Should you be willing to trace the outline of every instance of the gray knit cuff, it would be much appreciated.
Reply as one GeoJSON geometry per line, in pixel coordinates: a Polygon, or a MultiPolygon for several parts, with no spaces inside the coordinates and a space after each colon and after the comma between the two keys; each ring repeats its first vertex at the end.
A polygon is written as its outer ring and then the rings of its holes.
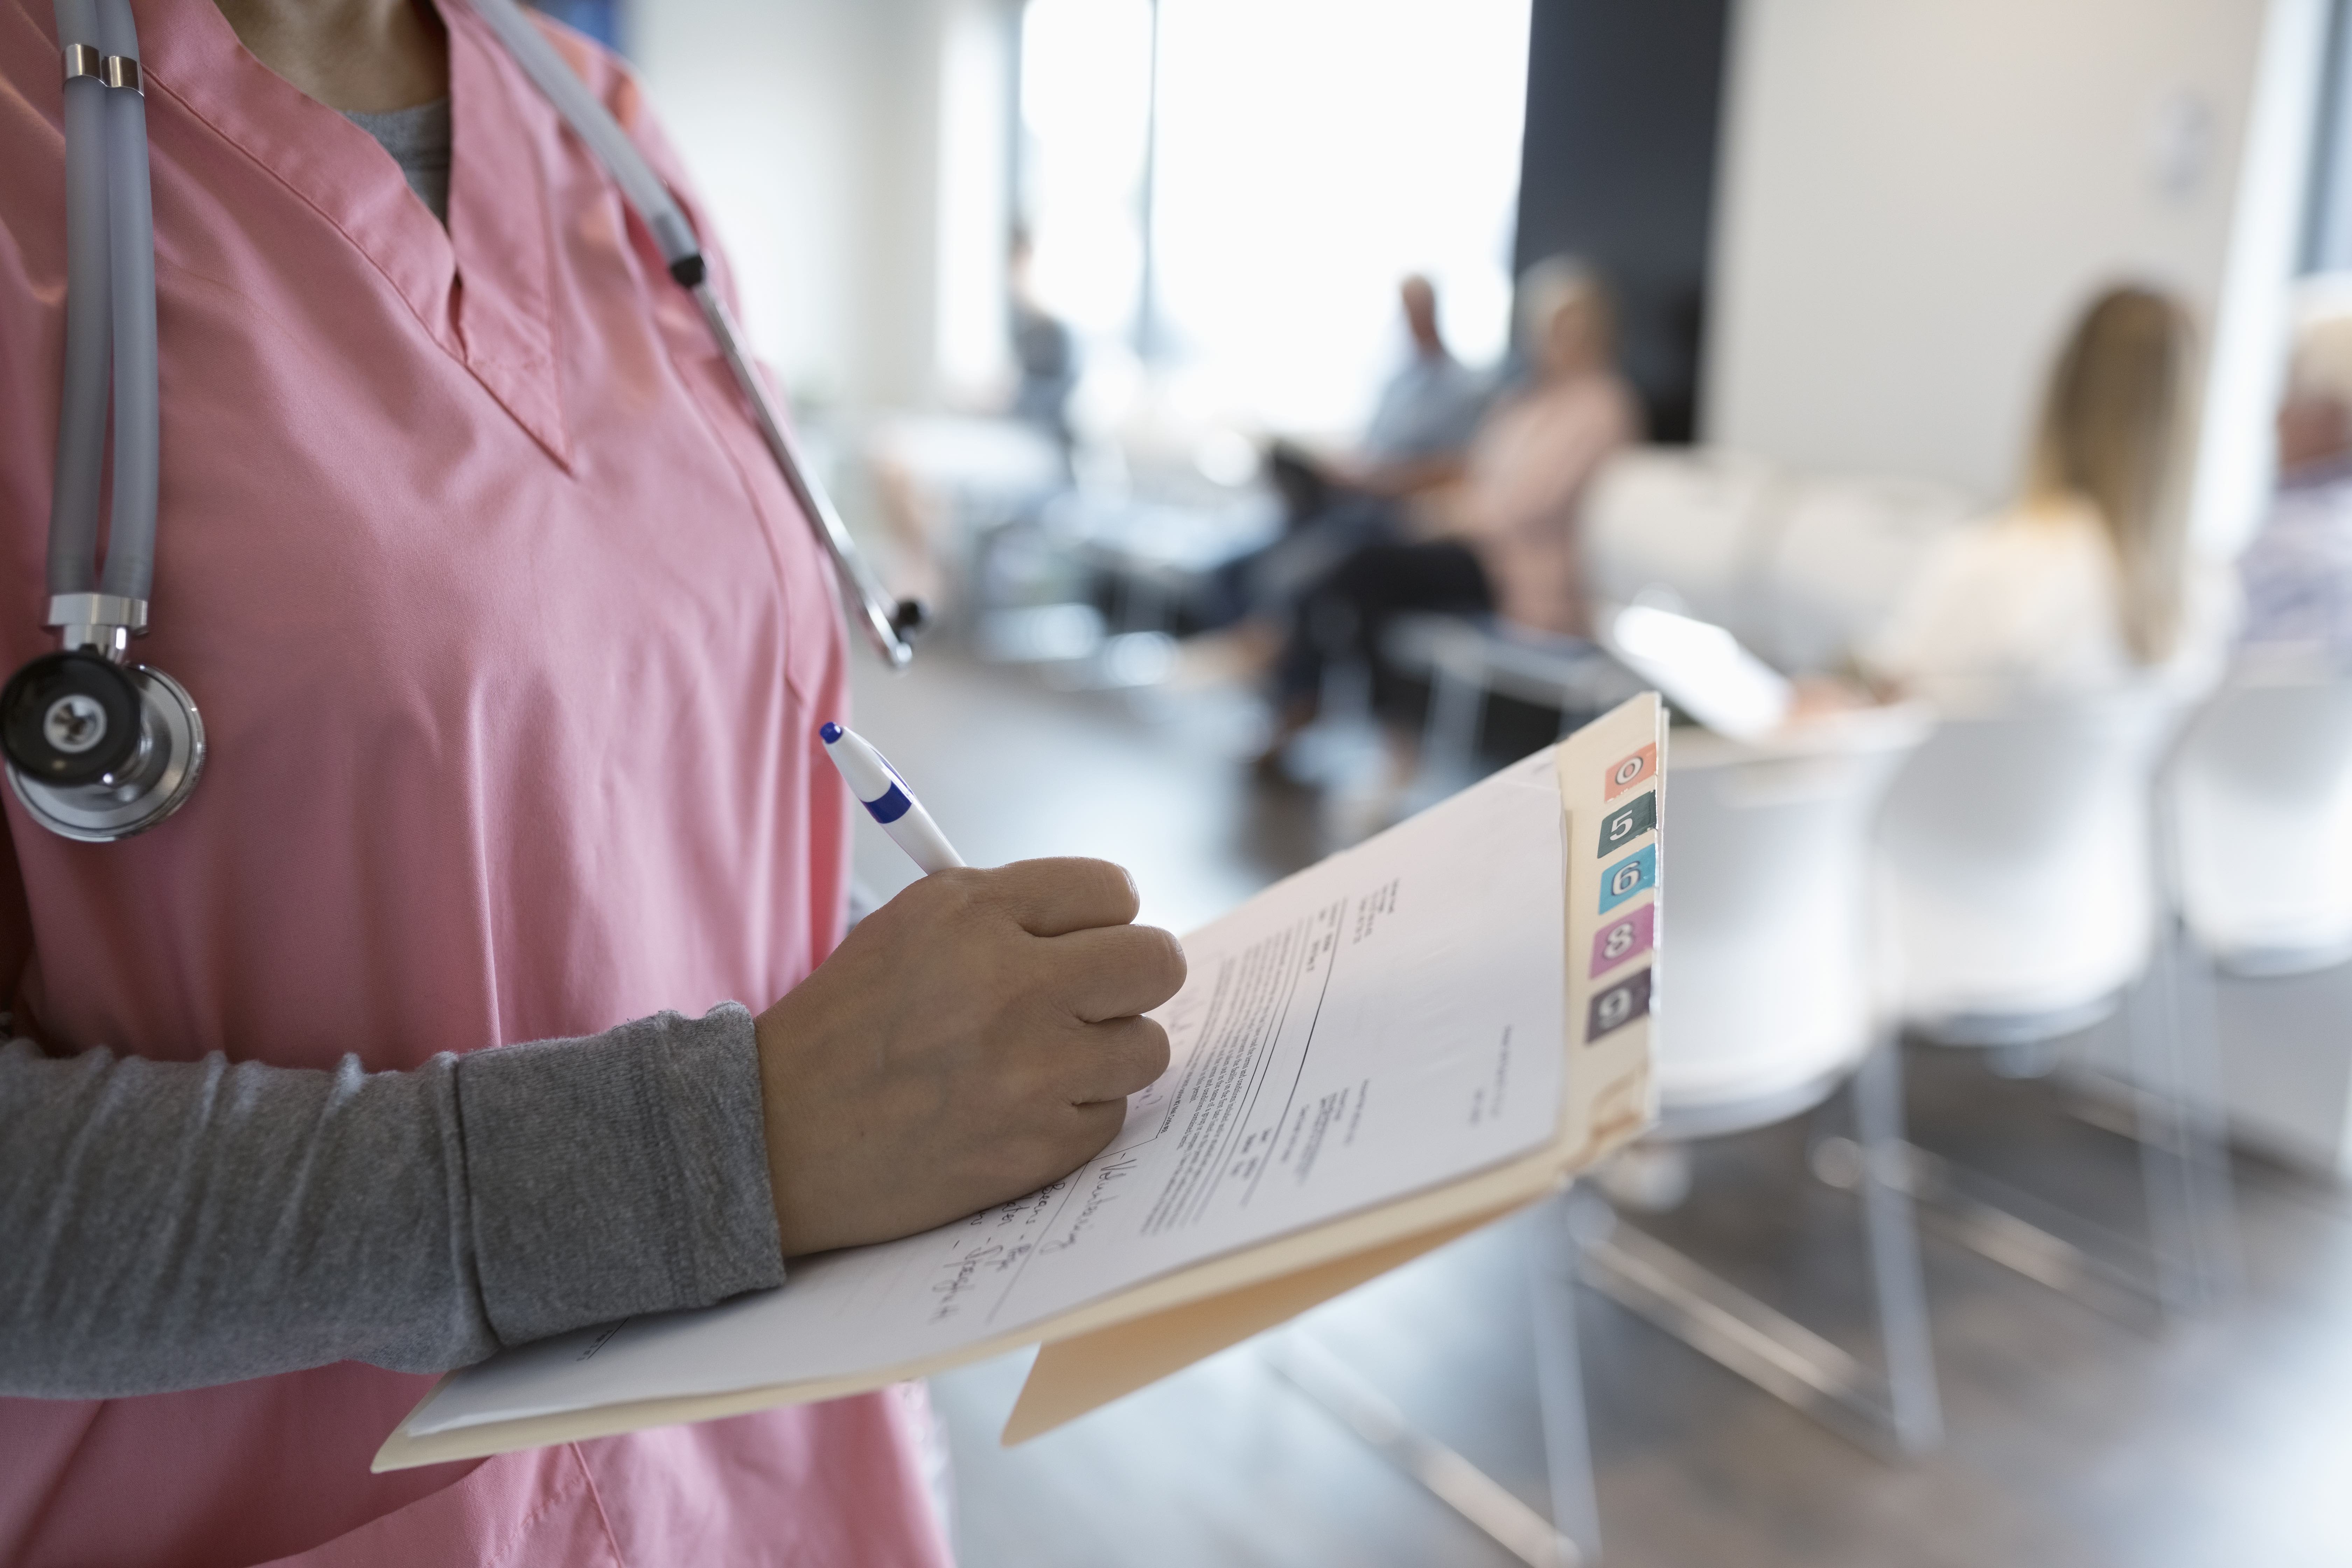
{"type": "Polygon", "coordinates": [[[509,1345],[640,1313],[703,1306],[740,1292],[780,1285],[785,1274],[769,1179],[753,1017],[742,1005],[726,1003],[698,1020],[667,1011],[584,1039],[535,1042],[479,1051],[458,1059],[457,1092],[484,1311],[501,1342],[509,1345]]]}

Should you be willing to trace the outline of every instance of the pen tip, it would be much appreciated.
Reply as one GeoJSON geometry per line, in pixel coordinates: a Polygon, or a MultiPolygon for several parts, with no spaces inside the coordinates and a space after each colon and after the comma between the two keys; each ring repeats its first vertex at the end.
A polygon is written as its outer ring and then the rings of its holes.
{"type": "Polygon", "coordinates": [[[819,731],[820,739],[824,744],[831,745],[839,740],[845,731],[837,722],[828,721],[821,725],[819,731]]]}

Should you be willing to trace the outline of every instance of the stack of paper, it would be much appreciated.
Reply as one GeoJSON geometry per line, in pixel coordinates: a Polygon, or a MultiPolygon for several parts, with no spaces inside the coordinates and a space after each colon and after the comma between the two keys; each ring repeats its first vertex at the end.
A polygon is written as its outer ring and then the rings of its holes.
{"type": "Polygon", "coordinates": [[[1005,1435],[1030,1436],[1259,1331],[1537,1197],[1640,1131],[1649,1119],[1649,1010],[1658,911],[1661,708],[1648,695],[1392,830],[1285,880],[1187,939],[1188,984],[1160,1014],[1172,1044],[1169,1072],[1130,1101],[1122,1134],[1100,1156],[1050,1187],[923,1235],[796,1262],[784,1287],[697,1311],[629,1320],[511,1351],[445,1379],[383,1446],[375,1468],[396,1468],[856,1393],[1030,1343],[1045,1344],[1005,1435]]]}

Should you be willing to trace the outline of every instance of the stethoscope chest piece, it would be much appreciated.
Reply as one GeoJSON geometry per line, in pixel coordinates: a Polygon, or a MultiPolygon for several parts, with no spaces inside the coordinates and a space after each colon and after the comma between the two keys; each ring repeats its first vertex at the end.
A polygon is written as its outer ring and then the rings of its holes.
{"type": "Polygon", "coordinates": [[[202,772],[206,753],[203,718],[186,690],[168,675],[147,666],[122,666],[90,651],[70,650],[46,655],[23,668],[0,690],[0,749],[5,749],[8,783],[20,803],[43,826],[67,838],[96,844],[138,835],[167,818],[187,800],[202,772]]]}

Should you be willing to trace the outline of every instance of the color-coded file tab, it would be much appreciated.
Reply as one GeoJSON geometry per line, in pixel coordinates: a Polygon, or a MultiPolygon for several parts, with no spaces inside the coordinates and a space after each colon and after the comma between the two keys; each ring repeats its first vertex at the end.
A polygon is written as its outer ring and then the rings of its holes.
{"type": "Polygon", "coordinates": [[[1631,842],[1656,827],[1658,797],[1655,789],[1640,795],[1604,817],[1602,821],[1598,853],[1604,855],[1631,842]]]}
{"type": "Polygon", "coordinates": [[[1651,1003],[1653,970],[1646,968],[1594,994],[1590,1005],[1586,1037],[1589,1044],[1649,1014],[1651,1003]]]}
{"type": "Polygon", "coordinates": [[[1657,771],[1657,746],[1653,742],[1622,758],[1608,768],[1604,781],[1603,800],[1611,800],[1654,776],[1657,771]]]}
{"type": "Polygon", "coordinates": [[[1593,939],[1590,977],[1597,978],[1607,971],[1648,952],[1654,944],[1655,904],[1643,905],[1601,929],[1593,939]]]}
{"type": "Polygon", "coordinates": [[[1599,909],[1604,914],[1656,883],[1657,846],[1653,843],[1607,868],[1603,872],[1599,909]]]}

